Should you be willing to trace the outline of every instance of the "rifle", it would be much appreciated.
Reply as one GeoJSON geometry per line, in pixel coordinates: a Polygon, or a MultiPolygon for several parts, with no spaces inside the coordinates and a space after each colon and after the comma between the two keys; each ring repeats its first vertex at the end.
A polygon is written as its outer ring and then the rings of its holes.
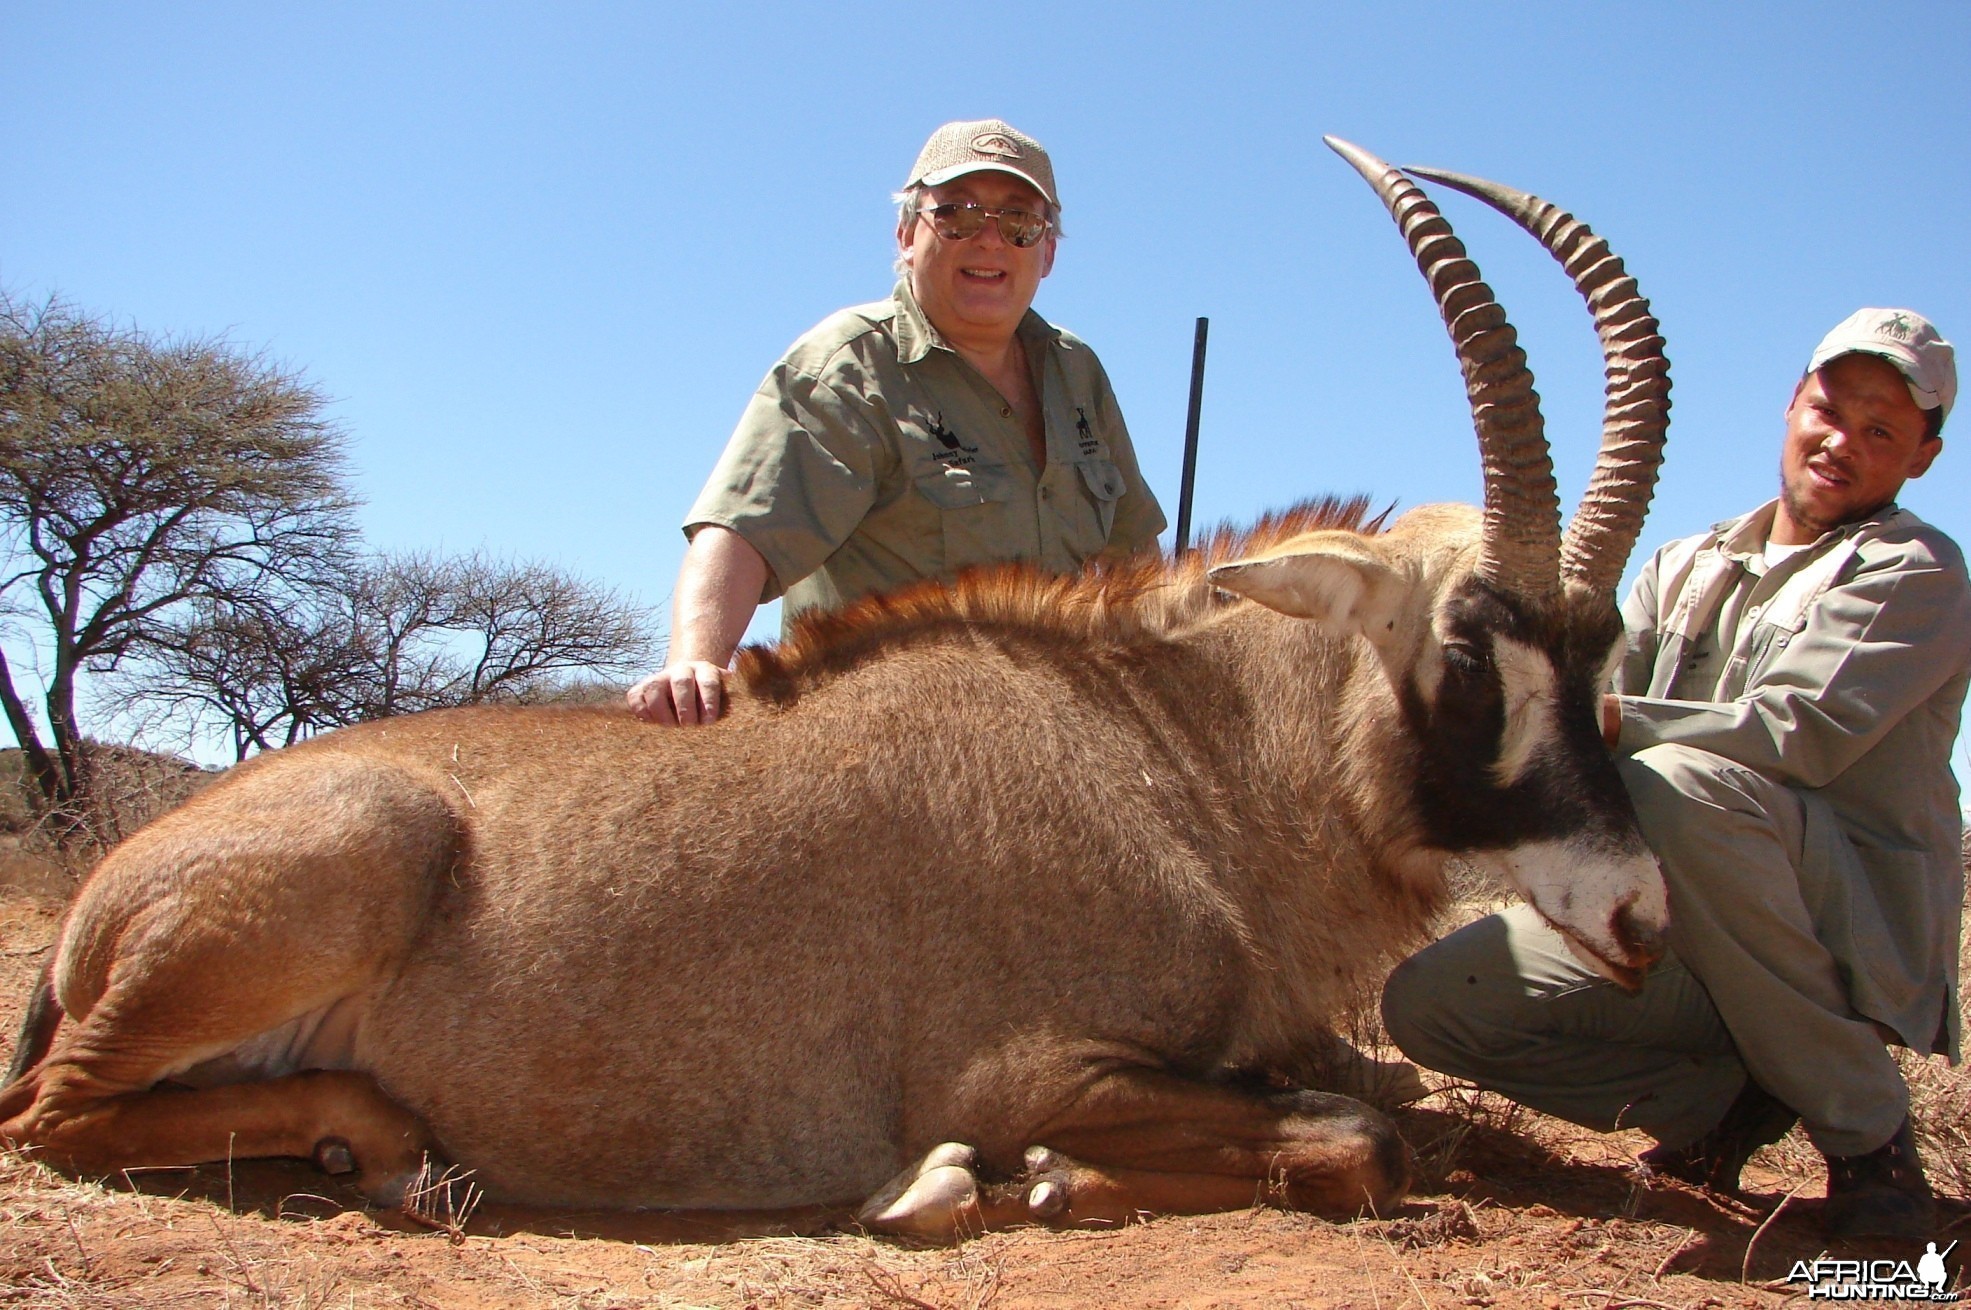
{"type": "Polygon", "coordinates": [[[1189,537],[1199,433],[1203,381],[1209,318],[1199,317],[1196,323],[1175,545],[1175,556],[1180,558],[1189,551],[1189,537]]]}

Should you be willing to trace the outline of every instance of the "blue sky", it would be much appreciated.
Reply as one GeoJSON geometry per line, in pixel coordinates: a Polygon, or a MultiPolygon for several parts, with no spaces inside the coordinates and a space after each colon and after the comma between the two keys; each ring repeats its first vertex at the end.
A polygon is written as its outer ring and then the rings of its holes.
{"type": "MultiPolygon", "coordinates": [[[[1971,185],[1971,5],[1142,5],[55,4],[0,2],[0,279],[16,296],[52,293],[157,332],[219,332],[302,368],[337,400],[368,535],[377,546],[490,550],[552,561],[666,609],[683,542],[677,526],[752,388],[785,344],[832,309],[888,292],[892,192],[928,131],[949,118],[1003,115],[1052,149],[1069,232],[1038,308],[1091,341],[1108,365],[1148,474],[1174,517],[1192,320],[1213,319],[1197,516],[1240,520],[1311,493],[1360,491],[1405,504],[1478,496],[1477,462],[1456,365],[1422,282],[1373,195],[1318,140],[1333,131],[1393,160],[1471,171],[1540,193],[1592,223],[1627,260],[1664,323],[1675,383],[1671,445],[1644,549],[1765,500],[1774,487],[1781,406],[1818,335],[1858,305],[1913,305],[1960,343],[1971,337],[1971,276],[1961,252],[1971,185]]],[[[1599,424],[1599,359],[1583,308],[1547,257],[1501,218],[1455,196],[1444,203],[1521,331],[1541,386],[1565,496],[1579,494],[1599,424]]],[[[1971,456],[1946,429],[1946,453],[1904,503],[1971,541],[1971,456]]]]}

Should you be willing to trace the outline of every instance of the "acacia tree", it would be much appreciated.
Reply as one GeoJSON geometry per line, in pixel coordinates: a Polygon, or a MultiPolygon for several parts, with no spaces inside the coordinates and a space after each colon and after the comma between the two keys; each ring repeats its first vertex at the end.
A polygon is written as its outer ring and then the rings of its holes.
{"type": "Polygon", "coordinates": [[[650,666],[655,645],[646,611],[610,591],[542,564],[513,564],[480,554],[458,557],[400,554],[372,556],[302,590],[200,603],[156,636],[118,685],[132,702],[176,719],[185,727],[229,732],[237,756],[294,742],[321,729],[391,714],[449,706],[536,698],[574,678],[633,674],[650,666]]]}
{"type": "Polygon", "coordinates": [[[129,708],[156,714],[193,734],[208,730],[228,734],[237,760],[253,752],[291,744],[318,730],[351,721],[349,689],[367,676],[368,658],[342,609],[295,599],[286,605],[259,598],[252,601],[209,599],[198,602],[159,630],[140,660],[129,661],[113,685],[129,708]]]}
{"type": "Polygon", "coordinates": [[[654,640],[647,612],[614,592],[540,563],[515,563],[478,553],[456,558],[409,553],[375,559],[357,596],[357,627],[369,629],[363,645],[373,652],[360,718],[445,706],[530,699],[571,675],[608,676],[644,672],[652,661],[654,640]]]}
{"type": "Polygon", "coordinates": [[[83,796],[88,766],[76,709],[78,673],[110,670],[141,651],[181,613],[200,604],[251,607],[283,587],[308,585],[338,568],[353,539],[339,430],[321,415],[325,398],[297,374],[218,339],[166,339],[93,319],[56,300],[25,306],[0,292],[0,615],[36,644],[46,661],[38,692],[50,740],[44,743],[29,704],[31,691],[0,649],[0,700],[43,804],[53,810],[83,796]]]}

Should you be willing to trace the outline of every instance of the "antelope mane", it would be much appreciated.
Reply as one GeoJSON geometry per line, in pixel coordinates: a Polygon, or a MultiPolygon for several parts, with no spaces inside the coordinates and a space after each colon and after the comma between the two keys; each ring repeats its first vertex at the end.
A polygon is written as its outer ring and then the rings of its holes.
{"type": "Polygon", "coordinates": [[[1368,497],[1318,497],[1269,514],[1247,528],[1220,524],[1182,558],[1148,553],[1117,561],[1097,561],[1076,575],[1056,575],[1021,562],[971,568],[949,583],[928,581],[856,601],[839,610],[801,615],[781,644],[748,646],[739,653],[738,667],[750,696],[781,707],[882,652],[950,636],[988,637],[1084,651],[1141,648],[1163,643],[1226,603],[1205,576],[1213,565],[1264,551],[1303,533],[1325,529],[1380,533],[1390,511],[1370,515],[1368,497]]]}

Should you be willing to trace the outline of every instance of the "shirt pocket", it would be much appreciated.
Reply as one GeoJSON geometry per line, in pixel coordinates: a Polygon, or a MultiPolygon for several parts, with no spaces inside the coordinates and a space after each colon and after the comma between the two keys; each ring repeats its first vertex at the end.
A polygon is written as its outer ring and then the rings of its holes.
{"type": "Polygon", "coordinates": [[[965,568],[1012,559],[1020,553],[1020,540],[1007,521],[1016,489],[1011,472],[1001,465],[975,463],[965,466],[946,466],[918,473],[912,481],[917,493],[935,507],[942,557],[941,567],[925,569],[948,577],[965,568]]]}
{"type": "Polygon", "coordinates": [[[1747,651],[1747,677],[1733,692],[1734,697],[1744,694],[1744,689],[1764,677],[1771,667],[1785,658],[1794,642],[1798,641],[1807,624],[1805,613],[1773,614],[1769,609],[1749,618],[1753,625],[1747,651]]]}
{"type": "Polygon", "coordinates": [[[1117,505],[1126,488],[1123,476],[1119,468],[1108,458],[1091,457],[1076,461],[1082,481],[1092,500],[1099,521],[1101,542],[1096,548],[1097,553],[1106,544],[1113,528],[1117,505]]]}
{"type": "Polygon", "coordinates": [[[1060,543],[1077,566],[1101,554],[1116,527],[1116,505],[1123,491],[1120,469],[1099,454],[1074,461],[1074,473],[1080,477],[1080,494],[1071,497],[1075,504],[1056,504],[1056,515],[1060,521],[1060,543]]]}

